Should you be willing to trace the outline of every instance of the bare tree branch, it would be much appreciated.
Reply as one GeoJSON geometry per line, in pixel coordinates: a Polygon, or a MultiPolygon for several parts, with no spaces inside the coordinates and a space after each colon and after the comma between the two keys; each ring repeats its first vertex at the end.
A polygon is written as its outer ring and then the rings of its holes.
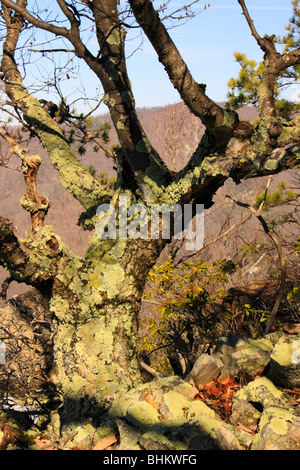
{"type": "Polygon", "coordinates": [[[275,50],[274,42],[273,41],[275,37],[275,35],[270,36],[272,37],[266,36],[263,38],[261,38],[256,29],[254,25],[254,23],[250,16],[249,12],[247,8],[244,0],[238,0],[238,1],[241,6],[242,10],[250,29],[251,33],[263,51],[264,52],[273,53],[275,50]]]}
{"type": "Polygon", "coordinates": [[[218,148],[225,148],[239,121],[237,114],[224,110],[208,97],[205,92],[206,85],[197,83],[192,76],[187,66],[165,27],[161,21],[158,14],[150,0],[129,0],[130,4],[136,19],[144,31],[157,53],[159,60],[164,66],[171,82],[177,90],[185,103],[194,114],[199,117],[207,128],[208,134],[212,137],[214,145],[218,148]]]}
{"type": "Polygon", "coordinates": [[[16,3],[11,0],[1,0],[2,5],[4,5],[9,8],[18,13],[30,23],[38,28],[48,31],[54,34],[63,36],[64,37],[68,37],[70,31],[66,28],[57,26],[49,22],[49,23],[41,20],[37,18],[29,12],[26,8],[27,0],[18,0],[16,3]]]}
{"type": "Polygon", "coordinates": [[[26,211],[30,212],[33,229],[44,226],[44,219],[50,206],[50,202],[47,197],[44,196],[40,197],[37,192],[36,181],[37,173],[41,162],[41,158],[38,154],[27,155],[27,151],[19,145],[9,133],[0,127],[0,134],[9,142],[12,152],[16,154],[22,161],[22,171],[23,173],[27,191],[21,200],[21,205],[26,211]]]}

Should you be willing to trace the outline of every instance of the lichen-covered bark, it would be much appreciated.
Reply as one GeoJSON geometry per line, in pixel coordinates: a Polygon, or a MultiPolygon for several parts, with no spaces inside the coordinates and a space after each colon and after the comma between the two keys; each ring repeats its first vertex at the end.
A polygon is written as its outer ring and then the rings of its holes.
{"type": "Polygon", "coordinates": [[[140,300],[150,266],[154,263],[163,246],[160,241],[144,243],[139,240],[110,240],[100,241],[97,237],[93,237],[86,251],[84,260],[72,259],[60,271],[54,280],[50,307],[56,318],[57,333],[55,337],[55,359],[57,371],[55,380],[63,393],[64,400],[80,413],[81,400],[85,399],[96,404],[96,408],[103,410],[109,406],[113,397],[131,388],[140,381],[140,371],[137,352],[137,320],[140,307],[140,300]]]}
{"type": "Polygon", "coordinates": [[[93,59],[90,54],[84,53],[82,43],[77,36],[75,40],[69,37],[78,54],[82,57],[95,73],[100,80],[105,94],[103,100],[108,108],[124,154],[138,186],[140,194],[146,202],[156,202],[152,191],[152,187],[160,188],[166,185],[170,179],[169,170],[148,139],[137,114],[135,107],[135,102],[127,72],[125,46],[126,31],[119,18],[118,13],[119,6],[116,0],[97,0],[88,4],[94,17],[98,43],[101,53],[101,62],[93,59]]]}
{"type": "Polygon", "coordinates": [[[139,240],[101,240],[95,235],[88,244],[84,259],[72,254],[53,230],[51,226],[40,227],[37,231],[29,230],[24,240],[19,240],[13,233],[10,222],[1,219],[0,241],[1,245],[0,255],[2,263],[16,280],[30,284],[42,291],[50,300],[50,310],[53,315],[56,333],[54,337],[54,356],[56,368],[51,377],[66,401],[81,412],[80,404],[82,399],[95,403],[98,409],[109,406],[111,398],[139,382],[140,376],[137,349],[137,321],[141,297],[149,269],[155,262],[165,243],[160,240],[151,241],[139,240]]]}
{"type": "Polygon", "coordinates": [[[32,239],[19,240],[15,234],[12,224],[9,220],[0,217],[0,255],[1,265],[7,269],[16,281],[26,283],[47,292],[51,289],[52,278],[56,271],[56,264],[53,259],[53,250],[59,254],[59,243],[56,236],[50,229],[47,234],[45,228],[40,231],[38,237],[31,233],[32,239]]]}
{"type": "MultiPolygon", "coordinates": [[[[37,98],[29,93],[23,83],[22,78],[14,58],[17,44],[23,25],[24,21],[23,17],[16,13],[12,15],[9,9],[3,6],[3,15],[6,22],[7,30],[6,38],[3,44],[3,52],[1,60],[1,70],[5,78],[5,90],[8,96],[14,104],[23,114],[24,120],[35,129],[40,140],[47,152],[55,168],[58,170],[60,181],[63,187],[77,198],[80,203],[87,209],[100,203],[111,195],[107,188],[102,186],[78,160],[74,152],[66,140],[58,124],[51,117],[43,107],[37,98]]],[[[26,6],[27,2],[21,1],[19,6],[26,6]]]]}
{"type": "MultiPolygon", "coordinates": [[[[101,185],[77,159],[74,152],[71,148],[58,125],[43,108],[38,99],[31,95],[24,86],[21,80],[13,82],[9,81],[6,85],[6,92],[22,111],[25,121],[36,129],[38,136],[54,166],[58,172],[60,181],[63,187],[69,192],[87,209],[109,199],[111,192],[105,187],[101,185]]],[[[6,69],[2,60],[2,71],[6,69]]]]}

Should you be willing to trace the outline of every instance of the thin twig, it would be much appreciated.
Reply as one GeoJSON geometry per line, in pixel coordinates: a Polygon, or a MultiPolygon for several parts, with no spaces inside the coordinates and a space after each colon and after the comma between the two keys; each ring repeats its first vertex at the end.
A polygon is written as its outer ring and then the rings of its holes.
{"type": "Polygon", "coordinates": [[[145,370],[151,375],[156,378],[159,378],[159,374],[152,368],[142,361],[140,361],[140,366],[145,370]]]}

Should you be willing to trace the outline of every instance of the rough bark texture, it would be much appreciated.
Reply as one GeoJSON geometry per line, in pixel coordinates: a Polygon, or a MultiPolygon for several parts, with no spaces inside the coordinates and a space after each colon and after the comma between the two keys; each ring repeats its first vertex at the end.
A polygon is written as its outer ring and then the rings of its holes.
{"type": "Polygon", "coordinates": [[[162,248],[161,242],[149,242],[147,246],[142,241],[118,240],[100,241],[95,235],[87,248],[84,260],[73,259],[61,272],[54,282],[50,306],[55,315],[57,324],[57,334],[55,338],[55,358],[57,366],[57,381],[60,382],[66,399],[77,403],[84,398],[97,402],[99,408],[106,408],[116,394],[121,393],[140,382],[140,372],[137,355],[137,320],[141,297],[148,272],[162,248]],[[135,266],[139,266],[138,274],[135,266]]]}

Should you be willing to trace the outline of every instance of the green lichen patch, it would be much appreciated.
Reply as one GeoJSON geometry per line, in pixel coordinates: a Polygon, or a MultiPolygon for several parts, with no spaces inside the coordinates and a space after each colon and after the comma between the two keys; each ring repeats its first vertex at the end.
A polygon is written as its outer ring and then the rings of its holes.
{"type": "Polygon", "coordinates": [[[66,321],[71,320],[70,310],[70,306],[68,300],[63,298],[59,295],[58,294],[53,296],[52,297],[50,301],[50,309],[60,321],[66,321]]]}
{"type": "Polygon", "coordinates": [[[274,406],[269,406],[263,413],[259,424],[259,428],[257,433],[254,437],[251,450],[300,450],[300,441],[299,418],[292,410],[282,408],[274,406]]]}
{"type": "Polygon", "coordinates": [[[199,400],[195,400],[190,403],[188,410],[188,417],[190,418],[194,418],[197,420],[200,416],[204,417],[206,416],[209,418],[220,419],[217,414],[213,411],[213,409],[208,406],[203,402],[199,400]]]}
{"type": "Polygon", "coordinates": [[[283,392],[275,387],[275,385],[266,377],[261,377],[252,381],[245,387],[237,392],[234,397],[234,400],[240,399],[241,400],[245,400],[249,402],[255,402],[260,403],[264,407],[275,405],[281,406],[289,403],[290,401],[289,397],[283,392]]]}
{"type": "Polygon", "coordinates": [[[223,126],[228,127],[226,128],[233,129],[236,125],[237,121],[237,117],[236,112],[235,112],[231,110],[224,110],[223,119],[223,126]]]}
{"type": "Polygon", "coordinates": [[[159,422],[159,414],[157,410],[152,406],[148,403],[144,401],[130,405],[127,411],[126,418],[132,423],[139,426],[144,427],[149,427],[153,426],[159,422]]]}
{"type": "Polygon", "coordinates": [[[112,26],[108,33],[107,32],[106,42],[111,45],[115,45],[119,46],[123,44],[124,41],[126,36],[126,32],[124,28],[119,28],[115,26],[112,26]]]}
{"type": "Polygon", "coordinates": [[[298,116],[293,120],[289,122],[285,122],[283,125],[283,129],[281,134],[278,140],[278,144],[283,147],[289,143],[299,141],[300,129],[300,117],[298,116]]]}
{"type": "MultiPolygon", "coordinates": [[[[293,358],[296,358],[300,349],[300,336],[293,336],[289,335],[289,336],[283,335],[276,344],[272,352],[271,357],[272,360],[283,366],[288,366],[293,364],[293,358]]],[[[300,364],[295,364],[298,365],[300,364]]]]}
{"type": "Polygon", "coordinates": [[[80,203],[87,209],[93,206],[104,197],[108,195],[107,188],[101,185],[78,160],[74,152],[65,138],[59,126],[43,108],[38,99],[30,94],[24,86],[20,78],[14,83],[10,83],[10,88],[16,103],[18,103],[24,114],[24,118],[28,123],[36,128],[40,140],[47,152],[55,168],[58,170],[60,181],[63,187],[77,198],[80,203]]]}
{"type": "Polygon", "coordinates": [[[276,171],[278,168],[279,162],[277,160],[271,159],[269,159],[265,162],[264,167],[265,169],[269,171],[276,171]]]}
{"type": "Polygon", "coordinates": [[[253,346],[258,349],[271,353],[274,347],[272,343],[269,339],[265,338],[248,338],[248,342],[253,346]]]}
{"type": "Polygon", "coordinates": [[[191,404],[191,400],[176,391],[171,390],[164,394],[164,401],[169,410],[169,411],[173,416],[174,417],[184,417],[186,413],[186,411],[189,407],[191,404]]]}

